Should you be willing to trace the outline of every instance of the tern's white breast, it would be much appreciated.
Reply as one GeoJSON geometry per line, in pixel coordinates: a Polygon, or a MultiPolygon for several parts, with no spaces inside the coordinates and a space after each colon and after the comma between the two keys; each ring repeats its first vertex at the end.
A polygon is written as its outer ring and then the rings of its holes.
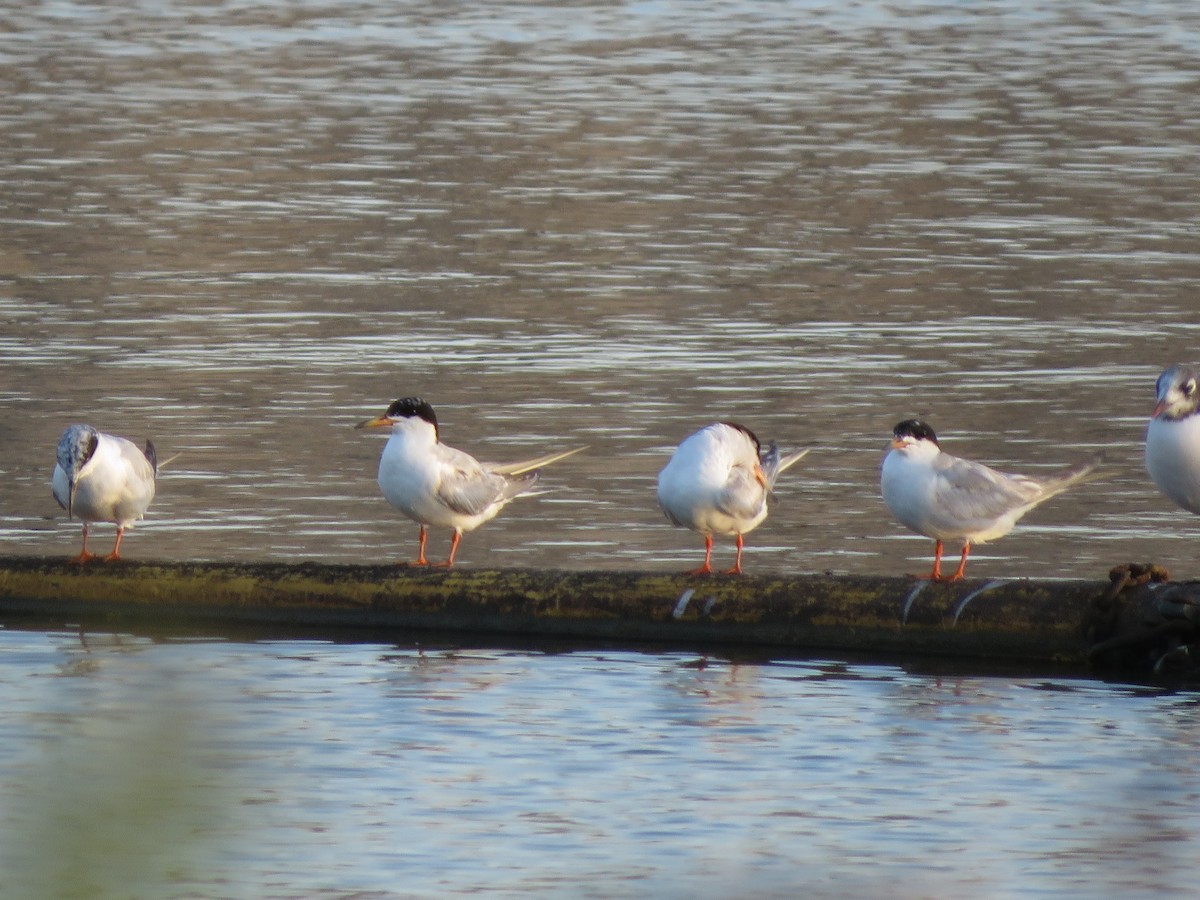
{"type": "Polygon", "coordinates": [[[897,520],[912,531],[937,539],[944,539],[952,536],[941,534],[935,520],[935,503],[936,475],[932,465],[932,459],[927,455],[917,456],[894,449],[885,456],[881,473],[881,493],[887,506],[897,520]]]}
{"type": "Polygon", "coordinates": [[[1195,514],[1200,514],[1200,415],[1193,415],[1179,420],[1152,419],[1147,430],[1145,457],[1146,467],[1154,482],[1164,494],[1181,507],[1195,514]]]}
{"type": "Polygon", "coordinates": [[[378,484],[387,501],[406,516],[424,524],[442,524],[436,499],[440,468],[434,456],[436,444],[415,430],[397,427],[393,431],[381,455],[378,477],[378,484]]]}

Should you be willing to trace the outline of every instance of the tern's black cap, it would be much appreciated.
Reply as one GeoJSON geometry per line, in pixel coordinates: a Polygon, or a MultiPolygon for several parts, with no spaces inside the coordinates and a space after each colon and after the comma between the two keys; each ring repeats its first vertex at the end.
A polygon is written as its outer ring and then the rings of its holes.
{"type": "Polygon", "coordinates": [[[405,418],[418,417],[430,423],[437,429],[438,425],[436,415],[432,406],[426,401],[420,398],[412,397],[406,397],[395,400],[388,408],[385,414],[390,418],[405,418]]]}
{"type": "Polygon", "coordinates": [[[895,438],[899,439],[909,437],[919,440],[928,440],[940,447],[936,434],[931,426],[917,419],[903,420],[896,425],[893,431],[895,438]]]}

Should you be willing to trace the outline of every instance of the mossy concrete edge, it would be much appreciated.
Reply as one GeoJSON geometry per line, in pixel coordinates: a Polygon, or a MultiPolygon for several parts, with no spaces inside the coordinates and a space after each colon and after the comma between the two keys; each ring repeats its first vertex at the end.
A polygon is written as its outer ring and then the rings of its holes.
{"type": "Polygon", "coordinates": [[[722,643],[1074,663],[1084,663],[1087,653],[1083,625],[1090,602],[1108,586],[1103,582],[1018,580],[932,584],[901,578],[817,574],[718,576],[706,577],[648,572],[457,568],[452,570],[314,563],[146,562],[128,561],[80,566],[49,558],[0,557],[0,615],[58,614],[126,622],[285,623],[335,629],[340,626],[427,629],[633,641],[722,643]]]}

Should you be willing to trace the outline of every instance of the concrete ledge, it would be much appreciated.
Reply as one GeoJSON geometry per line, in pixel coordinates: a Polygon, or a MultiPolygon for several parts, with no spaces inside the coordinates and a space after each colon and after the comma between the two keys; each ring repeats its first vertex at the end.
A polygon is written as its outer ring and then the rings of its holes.
{"type": "Polygon", "coordinates": [[[953,656],[1010,661],[1038,661],[1086,665],[1090,649],[1086,624],[1093,601],[1109,587],[1105,581],[968,581],[936,585],[904,578],[820,575],[713,577],[610,571],[456,569],[450,570],[307,563],[133,562],[69,564],[60,559],[0,557],[0,617],[63,615],[74,621],[155,625],[242,623],[287,624],[324,628],[355,627],[467,631],[528,637],[549,636],[628,641],[770,645],[792,648],[953,656]]]}

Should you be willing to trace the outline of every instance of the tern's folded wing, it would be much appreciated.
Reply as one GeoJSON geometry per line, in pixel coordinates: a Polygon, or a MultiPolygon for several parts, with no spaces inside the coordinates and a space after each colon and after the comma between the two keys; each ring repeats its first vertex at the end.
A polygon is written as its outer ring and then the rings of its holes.
{"type": "Polygon", "coordinates": [[[979,527],[1037,502],[1044,494],[1039,482],[1019,476],[1010,476],[975,462],[949,457],[944,454],[939,459],[934,504],[939,516],[958,526],[969,524],[973,527],[979,527]]]}
{"type": "Polygon", "coordinates": [[[504,499],[508,481],[503,477],[479,468],[474,470],[454,469],[446,469],[435,493],[438,501],[458,514],[471,516],[480,515],[499,500],[504,499]]]}
{"type": "Polygon", "coordinates": [[[716,499],[716,506],[723,513],[735,519],[751,519],[756,517],[760,511],[765,500],[766,490],[756,478],[752,470],[740,465],[734,465],[730,470],[729,477],[724,488],[716,499]]]}

